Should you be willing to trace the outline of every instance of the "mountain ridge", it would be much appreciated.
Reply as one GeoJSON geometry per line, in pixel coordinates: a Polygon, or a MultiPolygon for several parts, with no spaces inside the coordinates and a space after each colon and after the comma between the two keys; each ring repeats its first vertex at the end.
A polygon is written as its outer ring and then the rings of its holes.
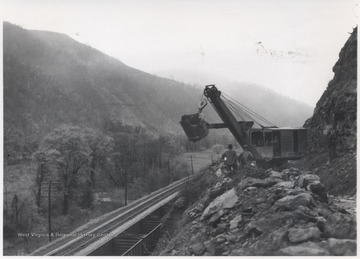
{"type": "MultiPolygon", "coordinates": [[[[9,56],[13,56],[24,66],[32,67],[41,76],[49,76],[53,81],[57,82],[61,85],[53,84],[55,85],[48,84],[48,87],[55,86],[68,93],[75,91],[75,94],[84,88],[88,91],[95,91],[101,88],[108,91],[97,92],[103,95],[115,94],[118,100],[112,100],[110,104],[119,106],[120,110],[125,107],[124,104],[129,105],[135,105],[136,101],[130,97],[128,92],[131,92],[131,87],[138,88],[137,86],[129,85],[130,80],[139,83],[139,78],[144,77],[148,80],[156,81],[158,78],[145,72],[128,67],[121,62],[90,47],[80,44],[68,36],[65,37],[66,42],[70,44],[70,48],[65,49],[64,45],[58,41],[53,42],[50,38],[59,38],[64,41],[63,34],[49,32],[35,31],[34,35],[32,32],[17,28],[9,24],[4,24],[4,61],[6,67],[9,56]],[[20,31],[21,36],[11,35],[12,30],[20,31]],[[27,47],[29,39],[35,39],[32,46],[27,47]],[[25,37],[21,40],[15,37],[25,37]],[[71,49],[71,44],[77,45],[71,49]],[[94,73],[99,76],[94,77],[94,73]],[[58,48],[53,49],[54,45],[58,48]],[[30,38],[26,38],[27,34],[30,38]]],[[[162,86],[159,88],[169,87],[171,84],[182,87],[186,86],[172,80],[160,79],[162,86]]],[[[177,119],[173,121],[172,128],[177,128],[177,119]]],[[[144,125],[139,118],[138,125],[144,125]]],[[[106,96],[110,99],[115,96],[106,96]]],[[[156,82],[150,82],[154,85],[156,82]]],[[[156,112],[162,112],[157,109],[156,112]]]]}
{"type": "MultiPolygon", "coordinates": [[[[170,79],[159,77],[128,66],[119,60],[89,46],[78,42],[72,38],[64,34],[53,32],[34,30],[27,30],[5,21],[3,25],[4,96],[4,134],[6,146],[18,144],[20,138],[22,147],[13,147],[12,149],[22,149],[37,142],[52,130],[62,124],[70,124],[79,126],[96,128],[106,132],[112,132],[120,130],[128,131],[137,127],[146,128],[147,132],[154,135],[163,134],[169,134],[184,135],[180,126],[179,121],[182,115],[197,113],[197,105],[202,95],[202,89],[170,79]]],[[[278,96],[264,97],[272,102],[261,103],[260,93],[252,93],[254,97],[248,96],[238,100],[247,106],[280,126],[300,126],[311,114],[301,115],[295,112],[302,108],[285,99],[278,99],[275,106],[271,104],[278,96]],[[277,110],[273,109],[278,104],[277,110]],[[267,107],[272,106],[272,110],[267,107]]],[[[207,107],[204,111],[206,120],[210,122],[222,122],[213,109],[207,107]]],[[[241,97],[252,92],[237,86],[234,91],[241,97]]],[[[226,84],[221,84],[219,90],[226,84]]]]}

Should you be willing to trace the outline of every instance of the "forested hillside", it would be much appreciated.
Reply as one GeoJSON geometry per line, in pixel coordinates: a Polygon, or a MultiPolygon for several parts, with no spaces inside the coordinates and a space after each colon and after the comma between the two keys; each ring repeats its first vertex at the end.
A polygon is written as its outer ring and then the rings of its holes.
{"type": "Polygon", "coordinates": [[[4,23],[4,108],[5,142],[9,156],[14,156],[15,153],[31,153],[29,149],[33,150],[37,140],[58,126],[65,123],[96,128],[105,131],[113,131],[124,130],[139,126],[154,134],[169,134],[180,133],[179,120],[182,114],[195,112],[197,104],[202,92],[184,84],[171,80],[160,78],[128,67],[119,61],[104,54],[88,46],[79,43],[65,35],[51,32],[35,31],[29,31],[8,23],[4,23]]]}

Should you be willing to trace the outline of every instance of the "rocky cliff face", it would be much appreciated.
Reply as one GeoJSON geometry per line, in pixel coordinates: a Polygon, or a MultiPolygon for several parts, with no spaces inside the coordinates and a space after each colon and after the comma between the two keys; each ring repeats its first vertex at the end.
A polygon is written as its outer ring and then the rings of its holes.
{"type": "MultiPolygon", "coordinates": [[[[272,170],[265,171],[254,168],[246,168],[234,176],[225,171],[221,174],[216,173],[219,177],[214,186],[206,191],[200,198],[198,202],[189,207],[183,214],[183,221],[178,228],[179,233],[154,255],[197,256],[322,256],[348,256],[356,254],[356,218],[354,209],[344,208],[344,204],[352,203],[354,207],[356,202],[354,196],[337,202],[334,197],[327,194],[323,185],[317,175],[309,172],[305,172],[294,168],[286,169],[280,172],[272,170]]],[[[212,177],[219,169],[215,166],[201,176],[207,179],[212,177]]]]}
{"type": "Polygon", "coordinates": [[[335,195],[353,195],[356,191],[356,147],[357,129],[356,125],[357,107],[357,28],[355,28],[339,54],[339,59],[333,67],[334,77],[329,83],[327,88],[318,102],[315,109],[312,117],[306,121],[304,127],[308,128],[308,139],[309,153],[307,157],[301,161],[299,166],[316,174],[319,175],[328,192],[335,195]],[[329,146],[331,138],[333,140],[336,154],[330,162],[330,154],[335,150],[329,146]],[[330,138],[331,131],[334,137],[330,138]]]}
{"type": "Polygon", "coordinates": [[[343,154],[356,149],[356,131],[357,99],[357,26],[351,34],[351,35],[339,54],[339,59],[333,67],[334,77],[329,83],[327,88],[318,102],[311,118],[307,120],[304,126],[308,128],[309,144],[311,151],[319,151],[327,147],[327,135],[333,129],[337,134],[336,147],[339,154],[343,154]]]}

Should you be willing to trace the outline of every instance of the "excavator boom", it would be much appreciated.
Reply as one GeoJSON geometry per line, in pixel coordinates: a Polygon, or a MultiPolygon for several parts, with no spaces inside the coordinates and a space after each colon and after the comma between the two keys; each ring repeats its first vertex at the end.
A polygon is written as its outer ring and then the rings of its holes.
{"type": "Polygon", "coordinates": [[[238,122],[232,113],[220,97],[221,97],[221,92],[213,85],[207,85],[204,90],[204,94],[212,104],[215,110],[233,135],[237,141],[244,150],[245,146],[254,156],[255,160],[259,161],[263,159],[254,146],[253,146],[243,125],[238,122]]]}

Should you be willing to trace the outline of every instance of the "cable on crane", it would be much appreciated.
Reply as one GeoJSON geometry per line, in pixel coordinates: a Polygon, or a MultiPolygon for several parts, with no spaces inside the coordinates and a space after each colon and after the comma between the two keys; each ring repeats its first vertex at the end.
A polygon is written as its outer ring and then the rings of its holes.
{"type": "Polygon", "coordinates": [[[237,101],[233,98],[229,96],[228,96],[223,93],[222,96],[223,101],[227,103],[229,107],[230,111],[231,110],[238,116],[243,120],[245,116],[246,117],[255,122],[263,128],[266,128],[258,121],[261,121],[267,124],[271,127],[277,127],[276,125],[263,117],[249,108],[237,101]]]}
{"type": "Polygon", "coordinates": [[[272,126],[277,127],[276,125],[263,117],[257,113],[251,110],[251,109],[240,103],[234,99],[230,97],[228,97],[234,100],[235,102],[236,103],[248,112],[262,121],[268,124],[270,125],[268,126],[272,126]]]}

